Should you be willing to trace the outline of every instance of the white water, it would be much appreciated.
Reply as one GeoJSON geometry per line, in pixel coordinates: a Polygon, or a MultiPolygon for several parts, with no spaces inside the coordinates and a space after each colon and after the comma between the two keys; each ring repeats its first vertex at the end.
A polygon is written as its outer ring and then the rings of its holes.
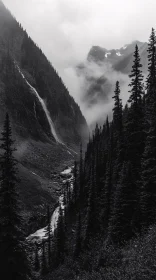
{"type": "MultiPolygon", "coordinates": [[[[64,198],[63,193],[59,198],[59,206],[57,207],[56,208],[52,215],[51,220],[51,226],[52,234],[54,234],[54,232],[57,227],[57,223],[58,223],[60,207],[62,208],[62,211],[66,206],[64,204],[64,198]]],[[[36,232],[32,234],[27,237],[27,240],[32,241],[38,241],[47,240],[47,227],[40,229],[36,231],[36,232]]],[[[59,174],[66,176],[66,180],[64,180],[64,184],[68,181],[70,183],[70,187],[72,191],[73,189],[73,175],[72,171],[73,165],[72,168],[65,169],[64,171],[59,174]],[[68,179],[67,175],[71,174],[71,177],[69,178],[68,179]]],[[[34,174],[36,175],[35,172],[34,174]]]]}
{"type": "Polygon", "coordinates": [[[32,91],[36,96],[42,106],[43,109],[46,115],[51,131],[51,132],[57,143],[63,144],[62,143],[57,135],[53,122],[50,116],[50,114],[43,99],[40,97],[37,91],[27,80],[24,75],[21,71],[18,65],[16,65],[17,68],[19,72],[25,81],[32,91]]]}
{"type": "Polygon", "coordinates": [[[51,133],[55,139],[57,143],[62,144],[65,148],[66,146],[67,150],[71,151],[72,153],[76,154],[78,153],[74,151],[74,150],[70,148],[60,140],[56,132],[53,121],[52,120],[49,112],[44,101],[39,95],[36,89],[29,83],[20,69],[17,63],[15,61],[15,66],[18,70],[22,77],[25,81],[32,91],[36,96],[42,106],[43,109],[46,115],[49,125],[50,125],[51,133]]]}

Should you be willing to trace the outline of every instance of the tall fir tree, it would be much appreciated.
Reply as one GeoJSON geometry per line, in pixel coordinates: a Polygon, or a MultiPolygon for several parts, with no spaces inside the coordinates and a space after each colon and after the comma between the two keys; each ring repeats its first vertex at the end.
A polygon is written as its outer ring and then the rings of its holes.
{"type": "Polygon", "coordinates": [[[57,225],[56,234],[56,265],[60,264],[58,263],[62,263],[64,262],[65,254],[65,247],[66,243],[65,245],[66,240],[65,235],[64,221],[63,212],[61,207],[60,205],[59,213],[59,217],[57,225]]]}
{"type": "Polygon", "coordinates": [[[80,254],[82,250],[82,234],[81,230],[82,232],[81,223],[81,215],[79,211],[78,216],[76,231],[76,236],[75,245],[74,254],[75,258],[79,257],[80,254]]]}
{"type": "Polygon", "coordinates": [[[150,38],[148,52],[149,65],[148,70],[147,87],[147,91],[145,103],[145,130],[146,134],[145,149],[143,154],[142,165],[142,182],[141,197],[142,223],[142,227],[146,229],[149,225],[153,224],[156,220],[156,210],[155,206],[156,200],[156,54],[155,45],[156,43],[155,32],[153,28],[150,38]]]}
{"type": "MultiPolygon", "coordinates": [[[[131,73],[129,77],[130,77],[131,81],[129,85],[130,89],[130,96],[128,101],[130,105],[130,107],[128,111],[127,118],[125,125],[126,128],[125,133],[126,149],[125,160],[131,163],[133,177],[135,188],[134,187],[136,202],[134,206],[135,210],[135,214],[133,216],[132,226],[135,227],[136,231],[140,231],[140,214],[141,216],[140,209],[140,188],[141,174],[140,176],[141,164],[142,154],[144,150],[145,141],[144,128],[144,107],[143,103],[144,93],[142,67],[142,63],[141,65],[138,46],[136,45],[134,53],[134,60],[131,73]]],[[[132,204],[133,202],[133,194],[132,197],[132,204]]]]}
{"type": "MultiPolygon", "coordinates": [[[[152,88],[156,86],[156,79],[155,81],[156,73],[156,40],[155,31],[153,27],[151,33],[149,40],[148,47],[148,69],[147,84],[147,91],[151,91],[152,88]]],[[[148,95],[148,92],[147,93],[148,95]]]]}
{"type": "Polygon", "coordinates": [[[75,160],[74,165],[74,172],[73,176],[74,174],[73,185],[73,198],[75,206],[76,206],[78,199],[79,192],[78,187],[78,172],[77,167],[78,169],[77,164],[77,163],[75,160]]]}
{"type": "Polygon", "coordinates": [[[123,159],[123,120],[122,105],[122,101],[120,97],[120,86],[118,80],[116,83],[116,87],[114,93],[113,99],[114,99],[113,118],[112,126],[113,140],[113,146],[112,157],[113,163],[112,178],[113,184],[116,184],[118,180],[118,175],[121,168],[121,163],[123,159]]]}
{"type": "Polygon", "coordinates": [[[26,246],[24,232],[22,228],[22,218],[20,214],[19,187],[18,173],[17,166],[17,162],[14,157],[14,142],[12,139],[12,134],[9,116],[10,115],[6,114],[2,135],[0,148],[2,152],[1,157],[1,174],[0,197],[0,252],[1,274],[5,275],[5,279],[10,280],[18,280],[27,279],[30,275],[30,270],[28,265],[28,261],[26,253],[26,246]]]}
{"type": "Polygon", "coordinates": [[[134,60],[131,73],[129,76],[131,79],[131,83],[130,81],[129,87],[131,88],[129,92],[131,93],[131,94],[128,101],[136,107],[140,105],[140,101],[142,98],[144,93],[143,86],[143,77],[141,67],[142,69],[142,65],[140,61],[140,58],[138,46],[136,45],[134,53],[134,60]]]}
{"type": "Polygon", "coordinates": [[[84,177],[83,166],[84,168],[83,163],[83,157],[82,146],[82,142],[80,145],[80,156],[79,171],[79,201],[80,205],[82,204],[83,200],[83,195],[84,189],[83,190],[84,185],[83,187],[84,180],[84,177]]]}
{"type": "Polygon", "coordinates": [[[49,267],[51,266],[52,248],[52,232],[51,221],[50,208],[48,205],[47,212],[47,224],[48,222],[47,230],[47,234],[46,234],[48,238],[48,263],[49,267]]]}
{"type": "Polygon", "coordinates": [[[35,271],[39,271],[40,267],[39,253],[39,249],[37,243],[35,243],[35,262],[34,260],[35,271]]]}
{"type": "Polygon", "coordinates": [[[48,270],[47,269],[47,262],[45,248],[45,243],[43,240],[42,245],[42,258],[41,263],[42,261],[41,265],[42,263],[42,272],[41,270],[43,276],[44,275],[46,274],[48,270]]]}
{"type": "Polygon", "coordinates": [[[131,238],[134,234],[133,229],[135,232],[135,230],[132,226],[132,221],[135,209],[135,186],[133,182],[133,175],[130,162],[125,162],[121,170],[120,175],[120,179],[117,185],[115,196],[114,210],[110,220],[109,235],[110,241],[116,244],[123,244],[131,238]]]}

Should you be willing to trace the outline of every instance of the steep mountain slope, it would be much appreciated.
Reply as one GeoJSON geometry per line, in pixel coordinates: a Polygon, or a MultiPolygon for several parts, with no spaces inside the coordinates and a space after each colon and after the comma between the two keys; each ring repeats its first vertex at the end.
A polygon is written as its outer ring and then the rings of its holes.
{"type": "Polygon", "coordinates": [[[36,207],[46,206],[47,203],[53,203],[57,196],[57,192],[60,188],[57,176],[54,176],[55,172],[59,172],[67,165],[73,161],[79,148],[79,142],[84,140],[87,135],[88,127],[79,107],[69,93],[58,74],[40,49],[36,45],[16,20],[0,1],[0,69],[1,73],[0,78],[0,129],[2,129],[5,113],[9,113],[12,125],[14,138],[16,139],[17,152],[21,181],[20,185],[23,204],[23,210],[26,215],[30,214],[34,211],[36,211],[36,207]]]}
{"type": "MultiPolygon", "coordinates": [[[[1,2],[0,7],[0,44],[1,48],[0,55],[1,60],[0,67],[2,73],[8,75],[10,91],[13,93],[9,95],[9,99],[7,105],[16,125],[21,126],[24,122],[24,129],[20,130],[21,135],[24,134],[24,137],[30,135],[37,138],[42,138],[51,137],[51,130],[43,109],[40,103],[32,91],[31,85],[35,88],[39,95],[45,102],[56,131],[62,141],[71,144],[75,144],[79,143],[83,128],[85,128],[86,124],[85,120],[81,113],[80,109],[68,92],[62,81],[50,63],[39,48],[34,43],[28,35],[5,8],[1,2]],[[25,76],[25,80],[19,74],[13,62],[14,60],[25,76]],[[15,107],[18,111],[18,115],[14,113],[15,107]],[[29,86],[26,81],[27,80],[31,86],[29,86]],[[20,95],[16,93],[20,91],[20,95]],[[13,91],[13,86],[14,88],[14,94],[13,91]]],[[[0,81],[6,86],[4,78],[0,81]]]]}

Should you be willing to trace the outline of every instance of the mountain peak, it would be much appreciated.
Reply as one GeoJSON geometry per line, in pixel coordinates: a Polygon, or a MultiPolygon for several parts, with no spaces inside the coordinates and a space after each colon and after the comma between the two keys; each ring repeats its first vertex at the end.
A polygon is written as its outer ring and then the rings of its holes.
{"type": "Polygon", "coordinates": [[[95,62],[99,61],[103,61],[105,58],[105,54],[107,50],[106,49],[99,46],[92,46],[92,47],[89,52],[88,55],[87,59],[88,61],[93,60],[97,61],[95,62]]]}
{"type": "Polygon", "coordinates": [[[138,41],[139,40],[135,40],[129,44],[127,44],[122,47],[118,49],[113,49],[109,50],[105,48],[98,46],[92,46],[88,54],[87,59],[88,61],[92,61],[98,63],[100,62],[101,63],[105,61],[106,59],[107,61],[111,60],[111,62],[115,60],[115,62],[119,61],[120,60],[126,55],[126,56],[131,53],[134,52],[135,45],[137,44],[140,50],[141,49],[145,47],[146,47],[147,43],[138,41]]]}

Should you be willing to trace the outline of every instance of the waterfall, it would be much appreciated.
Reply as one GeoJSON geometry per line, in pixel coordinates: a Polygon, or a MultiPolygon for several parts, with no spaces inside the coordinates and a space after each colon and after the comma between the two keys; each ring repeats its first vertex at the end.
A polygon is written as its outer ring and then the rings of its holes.
{"type": "Polygon", "coordinates": [[[24,75],[21,71],[18,65],[16,63],[16,66],[19,72],[31,90],[36,96],[40,103],[46,115],[51,131],[51,133],[55,139],[57,143],[63,144],[62,143],[57,135],[54,125],[54,124],[51,118],[50,113],[48,110],[46,105],[44,101],[39,95],[37,91],[27,80],[24,75]]]}
{"type": "MultiPolygon", "coordinates": [[[[63,211],[67,205],[64,205],[64,194],[61,194],[58,200],[59,204],[54,211],[51,218],[51,226],[52,234],[54,234],[54,232],[57,227],[59,216],[60,207],[61,207],[63,211]]],[[[27,238],[28,241],[32,242],[36,242],[36,241],[40,243],[43,240],[47,240],[47,225],[46,227],[38,230],[34,233],[29,235],[27,238]]],[[[71,193],[73,190],[73,170],[74,166],[66,168],[62,173],[61,171],[60,175],[63,176],[62,180],[62,181],[64,185],[65,186],[67,182],[70,184],[71,193]],[[70,177],[67,176],[71,175],[70,176],[70,177]],[[63,178],[66,179],[64,180],[63,179],[63,178]]],[[[35,175],[36,175],[33,171],[32,173],[35,175]]]]}

